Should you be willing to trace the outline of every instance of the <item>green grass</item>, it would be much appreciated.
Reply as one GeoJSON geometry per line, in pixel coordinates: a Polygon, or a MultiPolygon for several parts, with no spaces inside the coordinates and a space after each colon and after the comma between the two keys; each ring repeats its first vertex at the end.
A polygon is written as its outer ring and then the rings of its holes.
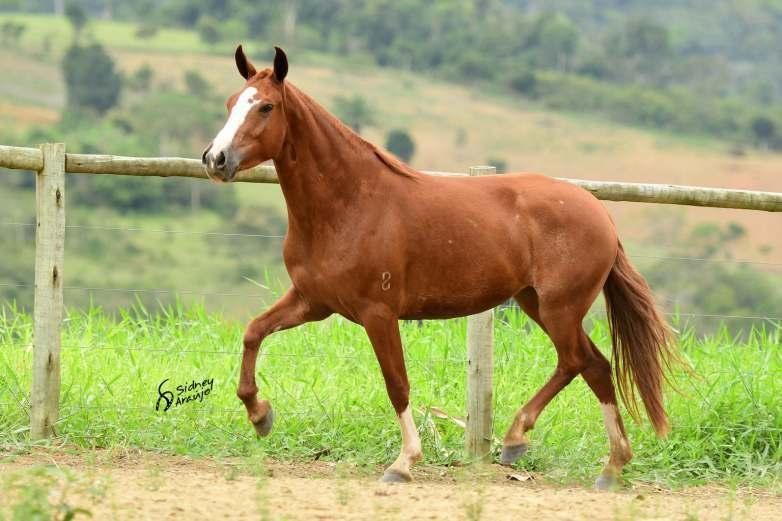
{"type": "MultiPolygon", "coordinates": [[[[220,311],[231,317],[245,317],[262,310],[260,296],[268,297],[269,291],[265,288],[267,277],[287,279],[282,266],[282,240],[277,237],[222,236],[213,234],[240,232],[281,235],[285,229],[241,230],[235,219],[222,217],[211,211],[192,212],[183,210],[159,214],[150,213],[121,214],[110,209],[69,202],[65,246],[65,304],[70,307],[88,308],[94,301],[109,310],[132,305],[139,299],[145,304],[172,303],[175,299],[171,289],[176,289],[187,302],[204,302],[210,311],[220,311]],[[120,288],[132,288],[137,292],[115,291],[120,288]],[[108,267],[105,259],[114,259],[108,267]]],[[[0,294],[4,300],[28,309],[32,307],[35,248],[34,222],[35,192],[3,185],[0,189],[0,204],[8,203],[0,214],[0,259],[0,294]],[[8,287],[1,284],[24,284],[24,287],[8,287]]],[[[247,205],[271,202],[272,190],[266,190],[267,198],[248,201],[247,205]]],[[[264,216],[265,208],[253,208],[253,212],[264,216]]]]}
{"type": "MultiPolygon", "coordinates": [[[[235,393],[239,367],[242,326],[195,308],[175,307],[153,314],[140,307],[111,317],[96,310],[68,315],[63,331],[61,418],[55,430],[62,441],[84,447],[135,447],[152,451],[210,457],[263,455],[286,460],[330,459],[371,466],[391,463],[398,451],[400,435],[377,364],[362,329],[339,317],[269,336],[256,372],[262,397],[270,399],[278,415],[271,437],[256,440],[235,393]],[[158,385],[166,378],[169,386],[214,377],[214,391],[201,402],[189,403],[162,413],[154,411],[158,385]]],[[[782,394],[782,329],[754,330],[742,344],[722,333],[705,341],[685,332],[680,339],[683,352],[703,379],[678,378],[684,395],[670,394],[668,404],[674,430],[667,440],[657,440],[648,424],[627,424],[635,458],[624,475],[632,481],[677,486],[707,482],[778,487],[782,469],[782,417],[779,413],[779,398],[782,394]]],[[[463,319],[402,325],[416,420],[424,445],[425,463],[445,465],[462,459],[463,432],[456,425],[418,412],[418,407],[436,406],[455,416],[463,415],[465,398],[465,325],[463,319]]],[[[556,482],[589,482],[599,473],[608,449],[598,403],[581,379],[577,379],[547,407],[531,434],[532,450],[517,465],[556,482]]],[[[500,440],[516,409],[544,383],[555,366],[555,353],[546,336],[519,312],[499,313],[495,333],[495,437],[500,440]]],[[[30,368],[32,363],[30,317],[7,308],[0,318],[0,444],[28,444],[30,368]]],[[[600,347],[609,345],[605,323],[596,321],[591,334],[600,347]]]]}
{"type": "MultiPolygon", "coordinates": [[[[222,53],[233,51],[234,42],[224,42],[213,45],[206,44],[200,40],[197,32],[179,29],[160,28],[155,35],[149,38],[140,38],[135,34],[140,25],[132,23],[103,20],[99,21],[91,20],[84,30],[85,38],[103,42],[112,41],[112,47],[119,49],[149,52],[190,52],[209,53],[218,52],[222,53]]],[[[73,30],[66,18],[52,15],[3,13],[0,19],[25,24],[26,28],[21,40],[23,46],[36,50],[44,50],[48,47],[55,50],[63,50],[73,37],[73,30]]]]}

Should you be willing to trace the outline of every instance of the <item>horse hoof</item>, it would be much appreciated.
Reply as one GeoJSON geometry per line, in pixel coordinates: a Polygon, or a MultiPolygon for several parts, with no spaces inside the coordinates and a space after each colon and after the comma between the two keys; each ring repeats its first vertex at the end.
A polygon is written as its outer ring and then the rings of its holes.
{"type": "Polygon", "coordinates": [[[259,437],[265,437],[269,434],[272,429],[275,415],[273,409],[270,409],[264,418],[257,422],[254,422],[253,425],[256,432],[259,437]]]}
{"type": "Polygon", "coordinates": [[[503,446],[502,448],[500,461],[502,465],[509,466],[511,465],[527,452],[528,448],[528,444],[520,444],[522,445],[510,446],[503,446]]]}
{"type": "Polygon", "coordinates": [[[598,477],[595,483],[595,489],[600,490],[607,490],[609,491],[618,489],[620,486],[619,480],[616,477],[608,475],[602,475],[598,477]]]}
{"type": "Polygon", "coordinates": [[[410,474],[405,474],[399,471],[392,469],[387,469],[384,473],[380,480],[381,482],[388,483],[408,483],[412,481],[412,478],[410,474]]]}

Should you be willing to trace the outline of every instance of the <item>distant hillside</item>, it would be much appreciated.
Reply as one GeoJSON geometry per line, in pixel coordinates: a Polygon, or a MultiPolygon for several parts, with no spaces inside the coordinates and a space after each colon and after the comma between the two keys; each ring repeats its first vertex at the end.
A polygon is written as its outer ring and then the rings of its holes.
{"type": "MultiPolygon", "coordinates": [[[[298,0],[294,2],[235,0],[201,0],[163,2],[94,0],[71,4],[71,16],[83,5],[82,15],[91,14],[95,19],[128,21],[135,26],[117,37],[136,48],[155,48],[151,42],[161,40],[166,28],[195,29],[188,38],[197,42],[199,51],[213,51],[240,41],[283,43],[288,49],[336,55],[348,61],[414,71],[465,84],[482,84],[518,94],[554,109],[597,114],[625,124],[689,134],[706,134],[757,148],[782,148],[782,7],[778,0],[732,1],[686,1],[596,0],[588,2],[499,0],[463,0],[459,2],[433,2],[426,0],[298,0]]],[[[0,5],[17,11],[52,12],[52,4],[35,1],[11,0],[0,5]]],[[[30,28],[4,22],[2,38],[8,45],[30,28]]],[[[169,47],[184,50],[188,45],[184,40],[171,39],[169,47]]]]}
{"type": "Polygon", "coordinates": [[[574,2],[570,0],[506,0],[509,5],[513,5],[529,13],[556,11],[564,13],[592,38],[606,38],[610,32],[619,29],[624,21],[632,17],[652,17],[670,30],[674,47],[684,54],[694,56],[717,57],[739,89],[758,89],[755,94],[762,94],[762,88],[770,88],[777,96],[782,93],[782,0],[751,0],[738,2],[733,0],[590,0],[574,2]]]}
{"type": "MultiPolygon", "coordinates": [[[[389,129],[407,129],[417,144],[412,164],[421,169],[465,171],[469,166],[491,162],[505,163],[509,171],[534,171],[561,177],[675,183],[782,191],[782,154],[736,147],[732,142],[630,128],[596,117],[548,110],[544,104],[497,89],[452,84],[427,74],[357,63],[331,55],[292,50],[289,54],[291,66],[289,79],[332,110],[338,96],[362,95],[374,113],[374,123],[366,127],[364,136],[381,146],[389,129]]],[[[216,132],[224,117],[223,100],[243,84],[234,66],[229,42],[206,50],[191,30],[167,29],[154,38],[136,39],[134,23],[92,21],[89,29],[94,39],[103,42],[127,79],[147,66],[153,75],[147,93],[127,87],[120,105],[92,127],[65,129],[58,121],[66,99],[58,59],[70,35],[66,21],[50,17],[24,16],[29,28],[20,48],[0,51],[0,68],[7,73],[0,80],[0,142],[30,146],[47,139],[65,140],[71,151],[160,155],[161,143],[151,142],[149,131],[177,120],[154,103],[188,97],[185,72],[197,71],[209,87],[199,100],[198,111],[218,114],[206,133],[216,132]],[[46,53],[42,46],[48,34],[54,43],[46,53]],[[134,114],[143,116],[140,128],[132,120],[134,114]]],[[[219,194],[236,193],[218,213],[205,208],[192,212],[186,207],[133,213],[100,204],[112,186],[97,187],[103,191],[86,192],[94,202],[75,198],[78,190],[84,191],[84,176],[72,176],[68,184],[69,223],[186,231],[169,237],[165,232],[142,233],[85,231],[68,231],[68,281],[78,287],[182,288],[210,294],[238,292],[250,296],[248,302],[230,300],[232,313],[248,313],[261,307],[256,294],[269,294],[250,280],[266,285],[264,268],[272,268],[271,280],[283,277],[279,239],[233,239],[198,235],[243,230],[248,234],[284,234],[284,206],[278,186],[238,185],[220,188],[219,194]],[[104,254],[122,261],[107,270],[104,254]]],[[[629,251],[651,257],[670,254],[699,256],[702,246],[691,241],[690,229],[700,223],[737,224],[747,232],[727,246],[733,258],[764,262],[765,271],[782,272],[782,235],[770,232],[778,227],[778,216],[754,212],[615,203],[608,205],[629,251]]],[[[0,234],[0,279],[30,281],[33,247],[28,232],[0,234]]],[[[0,183],[1,221],[32,223],[33,201],[30,182],[7,185],[5,172],[0,183]]],[[[195,158],[208,137],[198,137],[166,150],[195,158]]],[[[96,301],[112,307],[134,302],[135,295],[109,293],[95,296],[96,301]]],[[[246,49],[260,67],[269,62],[270,46],[250,42],[246,49]]],[[[145,304],[171,300],[170,294],[139,294],[145,304]]],[[[71,304],[88,302],[88,293],[72,290],[68,298],[71,304]]],[[[144,188],[175,185],[175,181],[144,180],[144,188]]],[[[223,297],[208,297],[210,305],[222,306],[223,297]]],[[[181,194],[188,195],[189,185],[181,182],[181,194]]],[[[30,296],[27,288],[13,294],[30,296]]],[[[669,268],[681,274],[675,263],[669,268]]]]}

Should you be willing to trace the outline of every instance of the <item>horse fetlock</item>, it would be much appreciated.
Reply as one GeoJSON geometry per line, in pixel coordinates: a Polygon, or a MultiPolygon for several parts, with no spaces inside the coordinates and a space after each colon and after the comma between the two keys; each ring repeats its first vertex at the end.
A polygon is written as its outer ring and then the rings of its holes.
{"type": "Polygon", "coordinates": [[[251,423],[259,423],[265,418],[272,409],[270,402],[267,400],[263,400],[259,401],[255,400],[246,404],[247,408],[248,418],[251,423]]]}
{"type": "Polygon", "coordinates": [[[410,462],[411,466],[412,465],[416,463],[422,459],[423,455],[422,451],[420,446],[408,452],[408,458],[410,462]]]}
{"type": "Polygon", "coordinates": [[[626,440],[623,440],[615,454],[612,454],[612,459],[615,458],[619,466],[623,466],[630,462],[634,456],[629,444],[626,440]]]}
{"type": "Polygon", "coordinates": [[[525,413],[519,413],[503,439],[503,447],[508,447],[524,445],[529,445],[529,440],[526,433],[534,428],[534,420],[531,420],[525,413]]]}
{"type": "Polygon", "coordinates": [[[625,466],[634,457],[628,443],[625,441],[611,450],[608,463],[603,473],[606,474],[612,474],[618,476],[620,475],[622,470],[625,466]]]}

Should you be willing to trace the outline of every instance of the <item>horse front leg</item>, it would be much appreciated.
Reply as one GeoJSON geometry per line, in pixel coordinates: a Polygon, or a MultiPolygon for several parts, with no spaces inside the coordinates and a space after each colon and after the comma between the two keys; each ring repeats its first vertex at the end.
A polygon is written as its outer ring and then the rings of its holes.
{"type": "Polygon", "coordinates": [[[322,309],[316,309],[301,296],[294,288],[290,288],[283,297],[274,304],[269,310],[252,320],[247,327],[243,339],[243,354],[237,395],[245,405],[249,419],[259,436],[265,436],[269,434],[273,425],[274,413],[268,400],[258,400],[257,394],[258,390],[255,379],[255,369],[257,357],[261,343],[269,334],[282,330],[291,328],[310,321],[321,320],[331,313],[322,309]]]}
{"type": "Polygon", "coordinates": [[[385,472],[381,480],[385,482],[408,482],[412,480],[410,469],[422,456],[420,438],[413,419],[409,404],[409,388],[397,317],[389,312],[375,311],[362,319],[362,323],[365,328],[381,368],[389,397],[395,409],[401,430],[402,444],[399,455],[393,463],[385,472]]]}

